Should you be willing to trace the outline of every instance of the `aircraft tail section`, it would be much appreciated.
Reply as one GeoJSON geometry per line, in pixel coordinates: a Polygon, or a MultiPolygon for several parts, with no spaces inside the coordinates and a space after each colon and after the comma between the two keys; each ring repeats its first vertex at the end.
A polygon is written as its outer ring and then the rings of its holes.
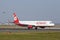
{"type": "Polygon", "coordinates": [[[17,16],[16,17],[16,13],[13,13],[14,21],[15,24],[19,24],[19,20],[17,16]]]}

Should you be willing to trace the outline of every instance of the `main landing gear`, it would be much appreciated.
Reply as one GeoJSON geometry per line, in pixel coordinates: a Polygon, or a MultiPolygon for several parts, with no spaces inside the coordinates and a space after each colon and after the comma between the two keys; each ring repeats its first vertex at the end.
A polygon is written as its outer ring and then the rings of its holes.
{"type": "Polygon", "coordinates": [[[37,30],[37,27],[34,28],[37,30]]]}
{"type": "MultiPolygon", "coordinates": [[[[30,24],[28,27],[28,29],[32,29],[33,28],[30,24]]],[[[42,26],[42,27],[39,28],[43,29],[46,28],[42,26]]],[[[35,27],[35,28],[37,31],[38,27],[35,27]]]]}

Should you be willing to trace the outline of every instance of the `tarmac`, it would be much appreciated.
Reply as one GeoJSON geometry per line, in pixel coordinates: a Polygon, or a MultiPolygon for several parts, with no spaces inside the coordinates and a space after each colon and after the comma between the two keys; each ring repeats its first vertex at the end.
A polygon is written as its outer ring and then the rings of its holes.
{"type": "Polygon", "coordinates": [[[60,25],[55,25],[55,27],[47,27],[44,29],[42,29],[38,27],[38,29],[36,31],[33,27],[33,29],[27,29],[27,27],[14,26],[0,26],[0,32],[44,32],[49,31],[47,32],[52,31],[60,32],[60,25]]]}

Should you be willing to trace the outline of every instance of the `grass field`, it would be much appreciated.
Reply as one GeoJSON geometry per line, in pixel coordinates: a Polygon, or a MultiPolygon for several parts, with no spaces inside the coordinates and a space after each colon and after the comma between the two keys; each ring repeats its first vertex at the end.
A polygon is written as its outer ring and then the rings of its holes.
{"type": "MultiPolygon", "coordinates": [[[[0,40],[60,40],[60,32],[55,32],[51,31],[53,32],[49,31],[44,31],[46,32],[42,31],[44,32],[16,32],[18,33],[14,32],[0,32],[0,40]]],[[[14,28],[15,27],[16,28],[18,26],[14,26],[12,25],[13,26],[5,25],[0,25],[0,28],[14,28]]]]}
{"type": "Polygon", "coordinates": [[[16,32],[18,33],[10,32],[12,33],[8,32],[4,32],[0,33],[0,40],[60,40],[60,32],[16,32]]]}

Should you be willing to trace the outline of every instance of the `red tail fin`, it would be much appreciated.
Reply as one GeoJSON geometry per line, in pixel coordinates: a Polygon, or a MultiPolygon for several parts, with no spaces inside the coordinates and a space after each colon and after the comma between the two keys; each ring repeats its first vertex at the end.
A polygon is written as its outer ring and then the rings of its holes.
{"type": "Polygon", "coordinates": [[[14,21],[15,24],[19,24],[19,20],[17,16],[16,17],[16,13],[13,13],[14,21]]]}

